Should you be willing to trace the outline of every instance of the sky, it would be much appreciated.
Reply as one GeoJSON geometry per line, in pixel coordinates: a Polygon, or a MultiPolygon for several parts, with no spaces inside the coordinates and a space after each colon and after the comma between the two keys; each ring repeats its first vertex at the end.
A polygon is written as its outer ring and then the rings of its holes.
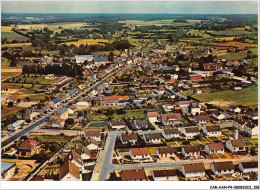
{"type": "Polygon", "coordinates": [[[186,14],[257,14],[258,8],[257,0],[253,1],[181,1],[115,1],[50,1],[7,1],[1,2],[2,6],[2,13],[157,13],[186,14]]]}

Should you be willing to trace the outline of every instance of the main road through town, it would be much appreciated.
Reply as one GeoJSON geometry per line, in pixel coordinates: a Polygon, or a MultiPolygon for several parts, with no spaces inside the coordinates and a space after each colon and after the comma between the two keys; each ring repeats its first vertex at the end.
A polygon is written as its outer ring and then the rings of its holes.
{"type": "MultiPolygon", "coordinates": [[[[23,135],[24,135],[34,129],[41,124],[46,121],[48,121],[48,117],[50,117],[53,113],[55,110],[50,113],[39,119],[31,124],[26,128],[18,133],[15,134],[2,142],[1,143],[1,149],[3,149],[7,147],[14,141],[23,135]]],[[[117,69],[106,76],[96,83],[79,94],[66,103],[64,103],[58,108],[63,107],[65,107],[70,103],[81,97],[82,97],[82,95],[89,92],[94,88],[99,85],[104,81],[106,80],[113,75],[120,71],[123,68],[119,68],[117,69]]]]}

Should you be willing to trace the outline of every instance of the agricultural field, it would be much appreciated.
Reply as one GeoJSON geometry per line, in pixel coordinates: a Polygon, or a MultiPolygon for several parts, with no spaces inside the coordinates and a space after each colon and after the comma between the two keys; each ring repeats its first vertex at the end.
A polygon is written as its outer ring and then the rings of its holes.
{"type": "Polygon", "coordinates": [[[256,86],[252,87],[245,88],[239,91],[230,90],[220,91],[222,92],[207,93],[203,94],[195,95],[192,97],[196,98],[202,102],[207,102],[210,104],[221,105],[221,107],[227,107],[234,104],[235,105],[247,105],[253,107],[257,107],[258,103],[258,87],[256,86]]]}
{"type": "Polygon", "coordinates": [[[10,32],[1,32],[1,39],[7,38],[8,42],[9,41],[15,40],[22,41],[28,40],[28,38],[24,36],[18,34],[12,31],[10,32]]]}
{"type": "Polygon", "coordinates": [[[206,31],[215,36],[237,36],[244,35],[242,34],[248,35],[252,34],[252,32],[246,31],[243,29],[240,30],[236,29],[237,30],[232,29],[232,30],[216,31],[206,31]]]}
{"type": "Polygon", "coordinates": [[[95,122],[91,123],[88,127],[90,129],[100,129],[108,127],[107,126],[105,122],[101,121],[102,122],[95,122]]]}
{"type": "Polygon", "coordinates": [[[3,118],[9,115],[14,114],[18,112],[24,108],[17,106],[9,107],[5,104],[1,104],[2,107],[1,112],[1,118],[3,118]]]}
{"type": "Polygon", "coordinates": [[[41,143],[53,143],[64,144],[71,140],[72,137],[68,136],[58,135],[52,136],[54,135],[38,135],[33,138],[41,143]]]}
{"type": "Polygon", "coordinates": [[[65,44],[69,46],[70,45],[80,46],[81,44],[96,45],[102,45],[106,43],[111,43],[114,41],[102,39],[81,39],[75,42],[69,42],[63,43],[61,44],[65,44]]]}
{"type": "Polygon", "coordinates": [[[12,43],[10,44],[2,44],[2,48],[5,47],[27,47],[31,46],[31,43],[12,43]]]}
{"type": "Polygon", "coordinates": [[[44,76],[39,76],[33,77],[35,76],[20,75],[22,76],[18,76],[13,79],[10,80],[10,82],[15,81],[15,83],[29,84],[33,84],[46,85],[53,84],[53,81],[56,79],[52,80],[47,79],[46,80],[44,76]]]}

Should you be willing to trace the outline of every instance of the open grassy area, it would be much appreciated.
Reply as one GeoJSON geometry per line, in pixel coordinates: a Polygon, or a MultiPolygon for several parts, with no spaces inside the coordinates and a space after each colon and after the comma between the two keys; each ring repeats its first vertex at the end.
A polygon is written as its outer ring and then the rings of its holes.
{"type": "Polygon", "coordinates": [[[93,45],[98,45],[96,44],[101,45],[106,43],[110,43],[112,42],[111,40],[101,39],[81,39],[76,42],[67,42],[63,44],[72,45],[72,44],[74,45],[79,46],[82,44],[86,45],[84,44],[93,45]]]}
{"type": "Polygon", "coordinates": [[[16,40],[20,40],[24,41],[29,39],[28,38],[24,36],[18,34],[12,31],[10,32],[1,32],[1,39],[7,38],[8,41],[16,40]]]}
{"type": "Polygon", "coordinates": [[[89,125],[88,128],[94,128],[92,129],[99,128],[106,128],[106,126],[107,126],[105,122],[101,121],[102,122],[94,122],[89,125]]]}
{"type": "Polygon", "coordinates": [[[9,44],[3,44],[2,47],[26,47],[31,46],[31,43],[13,43],[9,44]]]}
{"type": "Polygon", "coordinates": [[[0,105],[4,108],[2,109],[1,110],[1,118],[3,118],[11,114],[14,114],[18,112],[24,108],[18,106],[8,107],[8,106],[4,104],[0,105]]]}
{"type": "MultiPolygon", "coordinates": [[[[232,104],[237,105],[246,105],[250,106],[255,107],[258,105],[258,87],[256,86],[252,87],[245,88],[239,91],[230,90],[220,91],[222,92],[207,93],[203,94],[195,95],[193,97],[198,99],[202,102],[216,102],[217,105],[218,103],[219,102],[229,102],[231,106],[232,104]]],[[[228,103],[227,104],[228,107],[228,103]]]]}
{"type": "Polygon", "coordinates": [[[17,83],[26,84],[33,84],[31,83],[35,84],[44,85],[52,84],[54,80],[45,79],[45,77],[43,76],[36,76],[38,77],[30,76],[28,77],[26,74],[25,77],[22,75],[20,76],[14,78],[16,79],[12,80],[11,78],[10,82],[12,82],[16,83],[17,80],[17,83]]]}

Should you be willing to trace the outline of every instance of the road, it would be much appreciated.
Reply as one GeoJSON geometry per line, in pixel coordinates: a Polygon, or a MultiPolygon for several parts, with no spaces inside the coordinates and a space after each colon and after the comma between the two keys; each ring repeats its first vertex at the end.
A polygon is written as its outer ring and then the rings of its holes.
{"type": "MultiPolygon", "coordinates": [[[[1,149],[3,149],[7,147],[11,143],[23,135],[24,135],[30,131],[34,129],[39,125],[45,121],[47,121],[49,116],[50,117],[53,114],[54,110],[49,114],[45,115],[44,117],[39,119],[33,123],[28,127],[20,132],[1,142],[1,149]]],[[[89,92],[94,88],[99,85],[104,81],[106,80],[113,75],[120,71],[123,68],[118,68],[118,69],[112,72],[106,76],[102,79],[100,80],[102,81],[97,82],[92,86],[88,88],[76,96],[66,103],[63,104],[59,107],[64,107],[68,106],[68,104],[72,102],[81,97],[82,97],[82,95],[89,92]]]]}

